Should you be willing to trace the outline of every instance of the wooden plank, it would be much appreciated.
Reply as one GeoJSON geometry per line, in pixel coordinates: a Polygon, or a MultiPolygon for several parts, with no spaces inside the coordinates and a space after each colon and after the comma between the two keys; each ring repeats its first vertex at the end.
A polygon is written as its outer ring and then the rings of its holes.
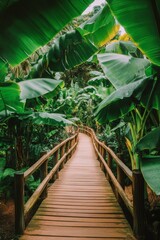
{"type": "Polygon", "coordinates": [[[74,155],[60,172],[59,177],[52,186],[49,187],[48,192],[48,198],[44,200],[26,229],[24,236],[20,237],[20,240],[78,240],[105,240],[103,239],[112,240],[125,239],[131,240],[133,236],[131,229],[119,205],[118,204],[110,186],[99,166],[99,162],[97,162],[93,147],[89,138],[82,134],[80,140],[77,150],[74,155]]]}
{"type": "MultiPolygon", "coordinates": [[[[72,217],[66,216],[68,217],[62,216],[56,216],[38,215],[36,214],[33,218],[33,220],[44,220],[53,221],[57,221],[66,222],[64,221],[73,222],[83,222],[88,223],[88,222],[92,223],[93,222],[98,223],[102,223],[111,222],[109,223],[115,222],[119,222],[123,223],[123,222],[127,223],[126,219],[124,218],[94,218],[80,217],[80,218],[76,216],[77,217],[72,217]]],[[[31,223],[29,224],[32,224],[32,220],[31,223]]]]}
{"type": "MultiPolygon", "coordinates": [[[[124,236],[123,238],[118,237],[118,238],[113,237],[115,238],[106,237],[104,238],[87,238],[89,237],[85,238],[81,237],[80,238],[78,237],[74,238],[76,237],[64,237],[66,238],[57,236],[56,237],[44,236],[46,237],[42,236],[38,236],[38,239],[37,238],[37,236],[25,235],[26,236],[22,236],[21,239],[22,240],[40,240],[44,240],[45,237],[45,240],[110,240],[108,239],[113,240],[122,240],[122,239],[124,240],[124,236]]],[[[125,240],[132,240],[132,239],[134,240],[134,238],[130,235],[128,233],[129,238],[127,237],[126,236],[125,240]]]]}
{"type": "Polygon", "coordinates": [[[104,227],[103,232],[101,228],[94,228],[76,227],[67,227],[51,226],[39,225],[38,227],[34,227],[36,226],[30,227],[30,226],[26,229],[25,234],[32,235],[38,235],[36,236],[43,235],[54,236],[73,237],[95,237],[93,238],[100,237],[125,237],[128,232],[127,228],[113,228],[115,229],[109,228],[105,228],[104,227]]]}
{"type": "Polygon", "coordinates": [[[85,213],[69,212],[70,213],[62,212],[61,213],[59,212],[44,211],[40,209],[39,209],[36,214],[38,215],[45,216],[61,216],[68,217],[66,216],[71,217],[79,217],[96,218],[124,218],[124,215],[123,214],[118,212],[118,214],[114,213],[113,214],[110,212],[105,214],[101,214],[95,213],[96,214],[89,213],[85,213]]]}
{"type": "Polygon", "coordinates": [[[80,222],[66,221],[68,222],[62,221],[51,221],[45,220],[37,219],[32,221],[32,227],[41,225],[52,226],[63,226],[68,227],[66,226],[73,227],[83,227],[90,228],[94,227],[107,228],[123,228],[127,227],[128,229],[128,225],[127,222],[108,222],[104,223],[98,222],[99,223],[95,222],[80,222]]]}

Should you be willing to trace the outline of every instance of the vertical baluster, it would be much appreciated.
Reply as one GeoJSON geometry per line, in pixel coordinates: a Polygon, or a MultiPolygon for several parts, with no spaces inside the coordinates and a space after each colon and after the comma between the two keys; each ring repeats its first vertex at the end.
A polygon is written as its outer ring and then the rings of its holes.
{"type": "MultiPolygon", "coordinates": [[[[123,189],[124,189],[125,185],[125,174],[124,173],[118,164],[117,165],[117,180],[123,189]]],[[[117,194],[117,199],[120,205],[123,206],[123,201],[121,197],[118,193],[117,191],[116,196],[117,194]]]]}
{"type": "MultiPolygon", "coordinates": [[[[41,165],[40,170],[40,176],[41,182],[45,179],[48,173],[48,159],[41,165]]],[[[41,198],[44,199],[47,197],[48,187],[46,186],[42,194],[41,193],[41,198]]]]}
{"type": "MultiPolygon", "coordinates": [[[[108,166],[112,171],[112,167],[113,161],[112,157],[108,151],[107,156],[108,154],[107,162],[108,166]]],[[[110,183],[111,183],[111,179],[109,175],[110,174],[107,174],[107,178],[110,183]]]]}
{"type": "MultiPolygon", "coordinates": [[[[63,145],[62,146],[60,150],[60,158],[62,158],[65,152],[65,144],[63,145]]],[[[61,169],[65,168],[64,167],[64,161],[66,160],[64,160],[61,165],[60,168],[61,169]]]]}
{"type": "Polygon", "coordinates": [[[144,222],[145,224],[144,217],[144,180],[142,175],[140,171],[138,170],[133,170],[133,229],[134,233],[138,240],[139,239],[144,239],[144,222]]]}
{"type": "Polygon", "coordinates": [[[25,227],[24,210],[24,173],[17,172],[14,176],[15,176],[15,233],[20,235],[23,234],[25,227]]]}
{"type": "MultiPolygon", "coordinates": [[[[55,153],[55,163],[57,164],[58,163],[59,155],[59,148],[55,153]]],[[[55,178],[58,179],[59,177],[59,170],[58,168],[55,174],[55,178]]]]}

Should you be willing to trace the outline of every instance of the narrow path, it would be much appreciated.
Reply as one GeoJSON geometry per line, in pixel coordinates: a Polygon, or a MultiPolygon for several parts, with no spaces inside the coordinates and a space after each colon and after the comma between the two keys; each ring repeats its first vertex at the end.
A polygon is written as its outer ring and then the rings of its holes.
{"type": "Polygon", "coordinates": [[[132,232],[129,225],[126,220],[121,209],[118,204],[110,186],[99,166],[90,138],[84,134],[80,134],[80,140],[76,151],[71,159],[67,163],[64,168],[60,173],[59,179],[49,188],[48,196],[41,205],[25,231],[25,235],[20,238],[20,240],[78,240],[101,240],[108,239],[112,240],[121,239],[132,239],[132,232]]]}

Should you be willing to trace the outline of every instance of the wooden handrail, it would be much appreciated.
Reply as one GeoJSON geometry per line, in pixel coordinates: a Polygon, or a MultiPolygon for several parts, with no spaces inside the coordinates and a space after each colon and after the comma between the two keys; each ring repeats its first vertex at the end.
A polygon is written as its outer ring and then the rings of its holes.
{"type": "Polygon", "coordinates": [[[58,177],[58,173],[60,169],[62,169],[67,160],[72,156],[75,150],[78,143],[78,130],[77,133],[71,137],[65,140],[56,146],[46,154],[44,155],[34,164],[27,170],[24,172],[16,172],[15,175],[15,230],[16,234],[23,234],[27,222],[31,211],[40,197],[43,199],[47,196],[47,186],[49,182],[54,176],[58,177]],[[41,175],[41,182],[40,184],[32,195],[26,203],[24,203],[24,194],[25,182],[28,177],[34,173],[37,169],[41,169],[41,171],[43,171],[41,175]],[[47,175],[48,162],[48,158],[52,156],[53,155],[57,156],[56,157],[56,164],[51,171],[47,175]],[[70,148],[67,147],[70,145],[70,148]]]}
{"type": "Polygon", "coordinates": [[[100,162],[100,165],[102,168],[106,173],[109,181],[113,184],[114,188],[116,191],[116,195],[117,199],[120,204],[123,202],[129,211],[133,219],[133,230],[135,235],[137,239],[143,239],[144,235],[144,180],[142,176],[141,172],[136,170],[132,171],[121,161],[112,150],[112,149],[107,146],[103,143],[98,140],[96,135],[93,129],[90,128],[85,126],[80,126],[79,128],[80,132],[83,132],[91,137],[97,157],[100,162]],[[125,175],[130,179],[132,183],[133,197],[133,203],[128,199],[124,190],[124,175],[125,175]],[[117,168],[117,179],[115,176],[112,171],[112,161],[116,162],[117,168]],[[108,155],[107,161],[105,160],[105,156],[104,152],[105,150],[108,155]]]}
{"type": "Polygon", "coordinates": [[[65,140],[56,146],[54,148],[44,155],[35,163],[28,169],[24,172],[24,176],[25,180],[37,170],[43,163],[59,149],[68,142],[69,142],[73,139],[75,139],[75,136],[78,134],[75,134],[75,135],[65,140]]]}

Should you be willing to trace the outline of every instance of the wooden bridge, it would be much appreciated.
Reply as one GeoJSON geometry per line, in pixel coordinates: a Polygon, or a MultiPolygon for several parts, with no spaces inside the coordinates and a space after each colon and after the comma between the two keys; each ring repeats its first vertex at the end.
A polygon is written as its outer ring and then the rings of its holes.
{"type": "MultiPolygon", "coordinates": [[[[133,174],[112,151],[97,139],[93,131],[88,128],[83,128],[83,132],[87,133],[90,137],[83,133],[77,134],[61,143],[48,153],[43,156],[29,169],[24,173],[18,173],[15,175],[16,189],[16,197],[15,201],[16,211],[16,233],[21,235],[20,240],[60,240],[64,239],[68,240],[107,239],[142,239],[142,231],[143,223],[141,222],[143,209],[137,209],[127,198],[124,191],[124,172],[134,183],[138,181],[139,187],[143,187],[138,177],[133,178],[133,174]],[[24,194],[25,180],[39,168],[41,169],[41,183],[37,189],[24,206],[24,194]],[[133,218],[134,234],[124,215],[119,203],[125,204],[133,218]],[[26,226],[31,214],[30,213],[35,203],[40,197],[44,199],[27,227],[26,226]],[[47,166],[48,158],[53,155],[56,164],[48,175],[47,171],[47,166]],[[117,180],[111,170],[112,160],[114,159],[118,167],[117,180]],[[49,182],[54,182],[49,188],[47,186],[49,182]],[[107,162],[104,160],[107,152],[107,162]]],[[[136,204],[137,199],[133,202],[136,204]]]]}

